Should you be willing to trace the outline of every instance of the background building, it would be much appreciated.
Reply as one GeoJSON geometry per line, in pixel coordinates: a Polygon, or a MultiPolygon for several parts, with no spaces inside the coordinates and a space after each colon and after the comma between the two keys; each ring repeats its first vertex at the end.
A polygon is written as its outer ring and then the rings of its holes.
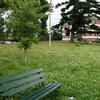
{"type": "MultiPolygon", "coordinates": [[[[87,33],[82,35],[82,39],[86,41],[93,42],[100,40],[100,32],[96,30],[90,29],[89,26],[87,26],[86,29],[87,32],[85,32],[87,33]]],[[[70,30],[71,29],[71,25],[70,27],[67,23],[63,25],[62,32],[62,40],[67,41],[71,40],[70,39],[70,37],[71,33],[67,30],[70,30]]],[[[100,20],[96,19],[98,18],[92,17],[91,19],[91,23],[89,25],[95,25],[99,27],[100,27],[100,20]]]]}

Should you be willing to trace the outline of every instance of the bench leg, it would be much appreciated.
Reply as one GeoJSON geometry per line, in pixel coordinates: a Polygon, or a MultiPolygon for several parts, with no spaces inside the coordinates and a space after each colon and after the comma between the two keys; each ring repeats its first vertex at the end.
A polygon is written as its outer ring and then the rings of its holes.
{"type": "Polygon", "coordinates": [[[8,97],[3,97],[3,100],[8,100],[8,97]]]}

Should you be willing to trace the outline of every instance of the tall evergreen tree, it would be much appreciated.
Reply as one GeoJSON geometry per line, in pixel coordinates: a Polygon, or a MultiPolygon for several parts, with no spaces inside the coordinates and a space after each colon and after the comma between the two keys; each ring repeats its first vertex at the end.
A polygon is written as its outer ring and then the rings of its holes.
{"type": "Polygon", "coordinates": [[[86,24],[90,25],[88,24],[91,22],[90,19],[91,16],[96,16],[94,17],[100,18],[99,16],[100,14],[100,3],[95,0],[88,0],[84,1],[76,0],[71,0],[68,2],[69,1],[63,2],[62,3],[57,5],[57,7],[64,5],[64,6],[66,6],[61,9],[62,13],[61,12],[62,17],[61,22],[60,24],[64,25],[62,24],[67,23],[72,26],[71,31],[70,29],[71,33],[71,37],[70,42],[74,43],[72,42],[74,42],[74,38],[75,34],[77,35],[79,33],[84,31],[86,24]]]}

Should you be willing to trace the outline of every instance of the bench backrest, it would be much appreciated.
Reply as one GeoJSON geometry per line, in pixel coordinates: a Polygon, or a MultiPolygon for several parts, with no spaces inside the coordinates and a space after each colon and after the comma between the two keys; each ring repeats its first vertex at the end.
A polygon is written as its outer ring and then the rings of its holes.
{"type": "Polygon", "coordinates": [[[39,69],[37,70],[33,70],[29,71],[19,74],[16,75],[3,78],[0,78],[0,94],[3,96],[10,96],[18,93],[31,87],[39,84],[45,82],[43,81],[47,81],[46,80],[43,69],[39,69]]]}

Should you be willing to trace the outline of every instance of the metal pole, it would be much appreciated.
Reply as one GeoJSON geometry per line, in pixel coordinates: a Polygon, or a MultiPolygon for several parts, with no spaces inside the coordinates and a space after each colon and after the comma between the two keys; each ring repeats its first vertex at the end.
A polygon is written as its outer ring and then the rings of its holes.
{"type": "Polygon", "coordinates": [[[52,0],[50,0],[50,6],[49,19],[49,47],[51,47],[51,8],[52,0]]]}

